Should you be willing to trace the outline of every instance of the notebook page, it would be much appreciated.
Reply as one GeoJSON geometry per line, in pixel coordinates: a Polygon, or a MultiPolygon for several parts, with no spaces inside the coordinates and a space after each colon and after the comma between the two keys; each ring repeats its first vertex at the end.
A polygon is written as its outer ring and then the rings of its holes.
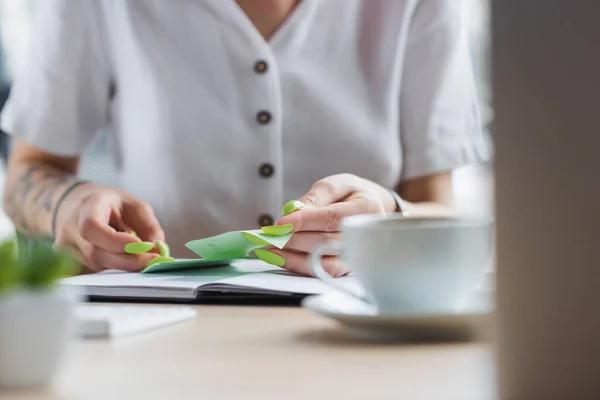
{"type": "MultiPolygon", "coordinates": [[[[321,294],[333,289],[316,278],[300,276],[267,264],[259,260],[240,260],[229,266],[146,274],[110,270],[92,274],[72,277],[61,280],[62,284],[72,285],[87,288],[89,293],[93,295],[135,296],[147,297],[158,297],[162,294],[166,297],[176,297],[175,291],[186,291],[190,295],[193,291],[202,287],[213,290],[230,289],[234,292],[237,287],[242,292],[276,292],[306,294],[321,294]]],[[[349,277],[337,278],[336,282],[345,286],[357,293],[361,293],[360,286],[355,278],[349,277]]]]}
{"type": "Polygon", "coordinates": [[[232,265],[218,267],[147,274],[135,273],[113,270],[108,270],[92,274],[83,275],[66,278],[61,280],[62,284],[87,287],[105,287],[170,288],[194,289],[204,285],[251,273],[267,271],[274,268],[258,260],[243,260],[232,265]]]}
{"type": "Polygon", "coordinates": [[[158,288],[172,288],[193,289],[205,283],[215,282],[223,277],[212,277],[208,276],[196,277],[189,277],[158,275],[147,275],[136,273],[131,273],[113,270],[109,270],[93,274],[72,277],[61,280],[61,284],[89,287],[135,287],[158,288]]]}
{"type": "MultiPolygon", "coordinates": [[[[281,270],[272,270],[268,271],[238,276],[219,281],[214,286],[219,287],[225,285],[237,287],[246,287],[263,290],[302,294],[322,294],[335,289],[316,278],[301,276],[281,270]]],[[[346,288],[357,294],[363,293],[362,288],[355,277],[342,277],[335,280],[337,284],[346,288]]],[[[207,289],[213,286],[211,284],[207,289]]]]}

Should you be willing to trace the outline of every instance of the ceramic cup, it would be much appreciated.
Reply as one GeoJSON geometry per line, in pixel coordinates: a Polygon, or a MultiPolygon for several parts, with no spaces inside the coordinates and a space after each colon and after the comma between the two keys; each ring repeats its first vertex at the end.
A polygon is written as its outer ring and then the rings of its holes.
{"type": "Polygon", "coordinates": [[[385,314],[450,313],[459,311],[483,276],[491,258],[492,250],[492,219],[483,217],[421,218],[404,216],[400,214],[385,215],[362,215],[347,217],[342,222],[342,240],[325,243],[313,252],[311,266],[315,275],[331,286],[349,293],[347,288],[338,284],[324,269],[321,264],[322,255],[329,250],[337,251],[364,289],[364,294],[350,293],[374,305],[379,313],[385,314]]]}

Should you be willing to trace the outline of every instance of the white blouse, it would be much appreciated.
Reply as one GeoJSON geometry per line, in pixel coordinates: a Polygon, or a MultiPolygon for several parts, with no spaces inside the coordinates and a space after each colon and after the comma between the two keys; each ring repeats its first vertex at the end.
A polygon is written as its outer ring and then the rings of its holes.
{"type": "Polygon", "coordinates": [[[186,241],[235,229],[250,229],[278,218],[283,202],[303,195],[316,180],[337,173],[354,173],[391,189],[399,181],[459,167],[488,157],[481,130],[474,79],[460,0],[303,0],[270,40],[266,42],[234,0],[40,0],[33,39],[24,69],[19,71],[2,119],[2,128],[8,133],[47,151],[64,155],[80,155],[100,130],[109,129],[112,134],[120,186],[152,204],[177,257],[191,254],[182,247],[186,241]]]}

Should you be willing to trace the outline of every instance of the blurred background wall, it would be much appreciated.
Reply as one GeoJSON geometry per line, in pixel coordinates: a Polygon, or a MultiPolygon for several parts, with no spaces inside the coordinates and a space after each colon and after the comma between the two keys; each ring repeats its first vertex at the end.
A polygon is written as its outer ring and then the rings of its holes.
{"type": "MultiPolygon", "coordinates": [[[[27,47],[32,35],[32,17],[36,3],[43,0],[0,0],[0,107],[2,107],[8,95],[11,82],[15,73],[25,61],[27,47]]],[[[473,56],[473,66],[477,77],[483,122],[487,133],[491,134],[492,111],[490,106],[489,71],[489,20],[488,16],[489,0],[463,0],[463,11],[469,25],[469,41],[473,56]]],[[[490,214],[492,210],[492,179],[489,165],[463,168],[455,173],[454,190],[457,207],[461,211],[490,214]]],[[[110,132],[102,132],[83,158],[81,172],[83,178],[106,184],[115,184],[114,173],[114,165],[111,148],[110,132]]],[[[4,182],[4,165],[10,144],[6,135],[0,132],[0,196],[4,182]]],[[[12,233],[12,227],[4,214],[0,212],[0,236],[12,233]]]]}

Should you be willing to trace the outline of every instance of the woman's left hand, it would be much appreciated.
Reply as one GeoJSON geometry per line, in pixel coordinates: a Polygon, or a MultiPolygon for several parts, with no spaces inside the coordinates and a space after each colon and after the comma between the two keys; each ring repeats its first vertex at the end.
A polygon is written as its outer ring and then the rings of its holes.
{"type": "MultiPolygon", "coordinates": [[[[349,174],[340,174],[331,176],[318,181],[313,186],[303,197],[298,200],[307,206],[281,218],[275,223],[278,225],[293,224],[293,234],[287,244],[282,250],[275,248],[268,248],[275,256],[271,256],[269,261],[286,269],[300,274],[311,275],[309,264],[309,255],[314,249],[316,245],[326,240],[339,239],[340,222],[343,217],[360,214],[393,212],[396,208],[396,204],[392,195],[387,189],[371,181],[349,174]]],[[[347,272],[347,268],[335,254],[325,255],[322,261],[323,266],[331,276],[341,276],[347,272]]]]}

